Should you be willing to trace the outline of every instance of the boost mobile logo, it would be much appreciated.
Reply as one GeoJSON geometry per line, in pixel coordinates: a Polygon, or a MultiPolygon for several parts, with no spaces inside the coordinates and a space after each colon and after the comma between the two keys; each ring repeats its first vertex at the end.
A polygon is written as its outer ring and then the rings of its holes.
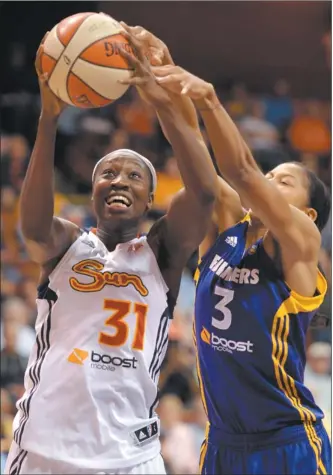
{"type": "Polygon", "coordinates": [[[207,329],[203,327],[201,334],[201,339],[206,343],[212,347],[215,351],[233,353],[234,351],[239,352],[244,352],[253,353],[253,343],[250,341],[245,342],[241,341],[228,340],[228,339],[220,337],[214,334],[215,333],[210,334],[207,329]]]}
{"type": "MultiPolygon", "coordinates": [[[[114,357],[110,355],[106,354],[99,354],[98,352],[92,351],[90,357],[90,368],[106,371],[115,371],[117,367],[127,368],[131,368],[136,369],[138,360],[134,357],[132,358],[128,358],[114,357]]],[[[83,365],[89,354],[87,351],[81,349],[75,348],[72,352],[67,359],[70,362],[79,365],[83,365]]]]}

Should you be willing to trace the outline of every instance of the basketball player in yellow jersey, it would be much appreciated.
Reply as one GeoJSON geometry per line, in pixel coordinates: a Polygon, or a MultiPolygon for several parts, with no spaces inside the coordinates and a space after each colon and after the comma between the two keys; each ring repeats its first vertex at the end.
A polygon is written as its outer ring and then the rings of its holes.
{"type": "Polygon", "coordinates": [[[140,83],[140,91],[155,109],[172,145],[184,183],[184,189],[174,197],[165,216],[154,224],[147,236],[137,237],[140,223],[152,205],[156,183],[156,172],[148,159],[131,150],[117,150],[98,161],[92,176],[92,202],[97,221],[97,231],[85,232],[72,223],[54,216],[54,146],[58,119],[65,105],[49,91],[46,77],[41,77],[39,64],[43,46],[38,50],[36,66],[39,78],[42,107],[35,144],[20,197],[20,216],[22,232],[31,258],[41,266],[37,303],[36,344],[31,354],[25,377],[25,394],[18,403],[18,412],[14,422],[14,441],[9,453],[5,474],[98,474],[161,474],[166,472],[160,455],[159,423],[155,410],[158,399],[157,385],[161,364],[166,351],[170,318],[177,298],[183,267],[206,233],[213,208],[217,183],[214,167],[205,154],[201,143],[173,104],[168,93],[157,84],[139,42],[131,39],[138,55],[136,59],[124,54],[134,70],[133,81],[140,83]]]}
{"type": "Polygon", "coordinates": [[[298,163],[285,163],[270,171],[266,176],[262,174],[237,129],[217,98],[213,86],[178,67],[169,64],[154,69],[158,82],[170,91],[183,97],[184,110],[193,123],[197,117],[189,98],[193,99],[203,118],[221,173],[229,180],[230,186],[221,178],[211,233],[201,247],[200,252],[202,259],[199,267],[195,311],[195,338],[197,346],[203,402],[210,422],[208,433],[200,454],[200,469],[203,474],[259,475],[270,474],[324,475],[331,472],[331,449],[329,439],[322,423],[324,415],[304,383],[305,351],[305,338],[307,330],[325,295],[327,287],[325,279],[318,269],[320,242],[320,232],[326,224],[330,211],[330,197],[325,186],[316,175],[298,163]]]}

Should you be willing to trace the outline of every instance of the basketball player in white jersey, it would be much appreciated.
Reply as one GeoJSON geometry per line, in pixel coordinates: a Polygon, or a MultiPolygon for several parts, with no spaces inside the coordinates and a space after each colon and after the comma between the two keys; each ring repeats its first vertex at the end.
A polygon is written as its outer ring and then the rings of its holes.
{"type": "Polygon", "coordinates": [[[174,107],[168,94],[156,83],[139,42],[131,38],[139,59],[132,59],[123,53],[133,66],[135,79],[140,85],[140,91],[154,108],[177,157],[185,188],[175,196],[166,215],[154,225],[146,237],[137,237],[140,222],[152,205],[156,181],[155,169],[147,159],[130,150],[118,150],[100,160],[94,169],[92,201],[97,220],[97,231],[83,232],[75,224],[53,216],[54,147],[58,118],[65,105],[48,90],[47,78],[40,73],[41,46],[37,54],[36,67],[39,78],[42,106],[35,145],[22,189],[20,203],[21,226],[26,245],[32,259],[40,265],[41,270],[37,302],[36,343],[31,355],[25,377],[25,394],[18,403],[18,412],[14,422],[14,440],[8,458],[5,474],[95,474],[99,473],[146,474],[165,474],[164,464],[160,455],[159,422],[154,410],[158,400],[157,386],[161,364],[167,348],[169,320],[177,298],[182,271],[188,259],[206,234],[215,199],[216,175],[212,164],[202,152],[204,146],[174,107]]]}

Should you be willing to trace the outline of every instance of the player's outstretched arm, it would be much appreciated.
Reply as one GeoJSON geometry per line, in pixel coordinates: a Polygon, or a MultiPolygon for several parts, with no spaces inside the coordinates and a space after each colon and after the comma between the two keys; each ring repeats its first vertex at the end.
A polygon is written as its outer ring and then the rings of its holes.
{"type": "Polygon", "coordinates": [[[289,205],[281,193],[262,173],[256,163],[249,149],[242,138],[236,126],[220,102],[212,85],[180,68],[178,72],[173,75],[164,75],[156,79],[160,84],[172,87],[179,93],[192,98],[203,119],[215,156],[219,169],[239,195],[242,201],[249,206],[290,255],[295,259],[306,256],[310,259],[317,254],[320,244],[320,234],[312,221],[301,211],[289,205]]]}
{"type": "MultiPolygon", "coordinates": [[[[202,257],[215,241],[218,234],[238,222],[244,215],[238,194],[219,176],[215,205],[212,220],[209,231],[201,245],[199,250],[202,257]]],[[[122,21],[122,26],[142,43],[148,55],[153,72],[159,77],[172,74],[179,73],[180,68],[175,65],[171,54],[166,44],[152,33],[141,26],[130,27],[122,21]]],[[[211,159],[209,152],[201,133],[197,113],[193,103],[191,99],[185,95],[178,94],[181,91],[174,91],[174,83],[170,89],[167,85],[162,84],[167,91],[175,106],[181,113],[185,121],[195,132],[198,140],[197,145],[201,150],[203,155],[209,160],[211,159]]],[[[170,142],[167,131],[164,126],[163,121],[159,121],[166,139],[170,142]]],[[[144,94],[140,94],[145,99],[144,94]]]]}
{"type": "Polygon", "coordinates": [[[78,234],[78,228],[73,223],[54,217],[54,150],[58,117],[65,106],[65,104],[55,97],[47,86],[47,77],[42,74],[40,64],[43,48],[42,44],[37,52],[36,67],[40,88],[42,109],[39,121],[36,140],[20,196],[20,222],[23,236],[30,256],[37,263],[43,264],[52,259],[59,256],[66,251],[78,234]]]}
{"type": "Polygon", "coordinates": [[[136,52],[137,58],[133,58],[124,51],[120,52],[129,62],[135,71],[134,76],[125,83],[136,85],[143,90],[145,96],[155,109],[167,133],[175,155],[178,159],[178,164],[184,185],[184,189],[175,196],[164,220],[164,231],[163,240],[168,249],[170,255],[182,267],[188,258],[198,246],[204,237],[211,219],[217,187],[217,176],[210,157],[202,153],[197,134],[184,120],[181,113],[175,108],[168,93],[158,85],[154,77],[140,41],[128,32],[127,36],[136,52]]]}

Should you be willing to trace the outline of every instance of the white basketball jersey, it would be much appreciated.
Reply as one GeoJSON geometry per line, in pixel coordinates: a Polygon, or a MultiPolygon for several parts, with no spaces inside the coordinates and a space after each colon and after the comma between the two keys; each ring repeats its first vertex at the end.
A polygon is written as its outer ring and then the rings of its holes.
{"type": "Polygon", "coordinates": [[[18,403],[18,412],[14,422],[14,439],[23,449],[52,459],[65,461],[83,468],[102,469],[122,468],[145,462],[160,453],[159,432],[159,421],[154,411],[157,401],[157,383],[168,340],[169,318],[167,299],[168,289],[162,277],[155,257],[145,236],[119,245],[110,253],[94,233],[90,232],[81,235],[72,245],[50,276],[46,294],[37,299],[36,343],[31,355],[25,377],[25,394],[18,403]]]}

